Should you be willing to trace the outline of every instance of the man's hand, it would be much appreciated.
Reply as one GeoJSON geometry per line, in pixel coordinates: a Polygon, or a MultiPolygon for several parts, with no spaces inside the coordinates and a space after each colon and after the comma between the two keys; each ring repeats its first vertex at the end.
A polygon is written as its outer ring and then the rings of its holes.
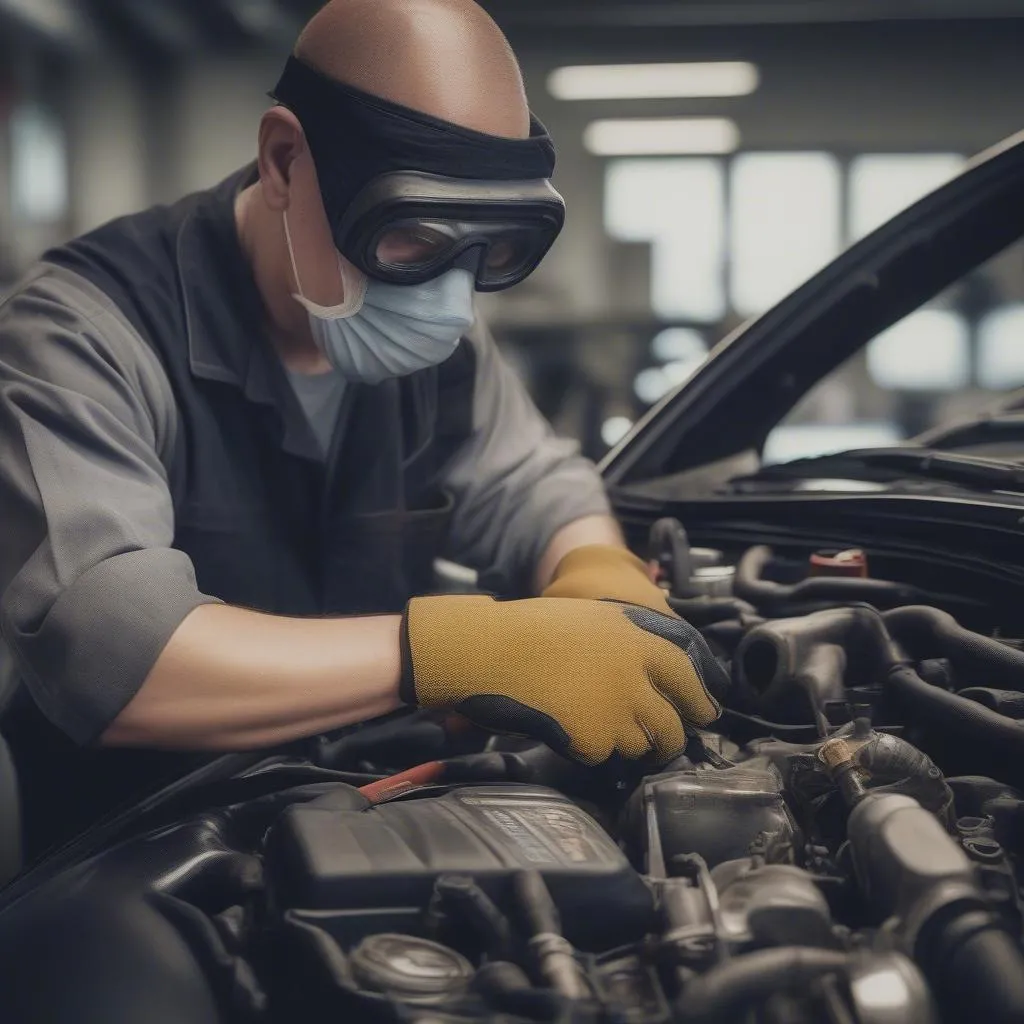
{"type": "Polygon", "coordinates": [[[609,599],[643,606],[669,616],[675,615],[668,605],[665,592],[650,579],[645,564],[624,547],[597,544],[578,547],[568,552],[557,565],[551,582],[543,592],[543,597],[563,597],[599,600],[609,599]]]}
{"type": "Polygon", "coordinates": [[[634,760],[652,752],[661,761],[670,759],[685,746],[684,723],[704,727],[715,719],[730,681],[698,632],[690,624],[637,605],[586,600],[543,598],[505,602],[477,596],[438,596],[413,599],[407,607],[402,626],[403,667],[402,698],[430,708],[456,710],[485,728],[533,736],[587,764],[599,764],[615,753],[634,760]]]}

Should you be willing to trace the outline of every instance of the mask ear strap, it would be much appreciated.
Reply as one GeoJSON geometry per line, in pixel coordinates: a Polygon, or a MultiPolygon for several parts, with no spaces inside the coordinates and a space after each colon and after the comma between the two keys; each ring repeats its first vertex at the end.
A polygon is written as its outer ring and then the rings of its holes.
{"type": "Polygon", "coordinates": [[[358,268],[345,259],[339,251],[338,256],[338,263],[343,289],[343,303],[336,308],[339,316],[352,316],[359,312],[363,306],[369,282],[365,274],[358,268]]]}
{"type": "Polygon", "coordinates": [[[350,265],[337,253],[338,267],[343,289],[343,302],[333,306],[322,306],[305,297],[303,294],[288,222],[287,211],[283,211],[284,228],[290,260],[298,291],[292,297],[304,307],[310,314],[323,320],[345,319],[353,316],[361,310],[364,302],[368,281],[365,275],[355,267],[350,265]]]}
{"type": "Polygon", "coordinates": [[[285,236],[292,269],[297,289],[297,293],[294,297],[301,301],[304,297],[302,293],[302,288],[293,246],[288,220],[287,211],[282,212],[285,236]]]}

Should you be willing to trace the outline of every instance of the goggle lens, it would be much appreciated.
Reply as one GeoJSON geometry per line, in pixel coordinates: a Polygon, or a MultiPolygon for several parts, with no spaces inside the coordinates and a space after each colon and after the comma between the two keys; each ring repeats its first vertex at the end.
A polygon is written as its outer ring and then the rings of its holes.
{"type": "Polygon", "coordinates": [[[486,270],[492,275],[500,277],[516,271],[530,260],[534,253],[537,238],[521,232],[496,240],[488,249],[484,263],[486,270]]]}
{"type": "Polygon", "coordinates": [[[388,226],[377,236],[372,249],[375,264],[381,270],[402,273],[424,273],[443,265],[458,253],[477,252],[477,279],[483,285],[497,283],[527,267],[551,242],[550,235],[545,232],[505,223],[485,224],[419,220],[399,222],[388,226]]]}
{"type": "Polygon", "coordinates": [[[377,262],[383,266],[404,269],[413,269],[432,264],[452,248],[453,239],[434,227],[426,224],[411,223],[394,226],[381,235],[377,241],[375,254],[377,262]]]}

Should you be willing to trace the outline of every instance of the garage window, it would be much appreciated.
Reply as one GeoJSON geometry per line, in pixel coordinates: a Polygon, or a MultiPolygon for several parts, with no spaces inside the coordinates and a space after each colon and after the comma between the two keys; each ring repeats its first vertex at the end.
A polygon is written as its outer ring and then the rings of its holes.
{"type": "Polygon", "coordinates": [[[730,231],[731,266],[730,285],[733,308],[743,316],[756,314],[767,309],[836,256],[842,247],[840,165],[834,156],[824,153],[757,153],[738,156],[732,164],[731,186],[730,231]]]}
{"type": "Polygon", "coordinates": [[[867,154],[854,158],[850,164],[848,184],[849,196],[849,241],[856,241],[952,178],[962,169],[966,159],[958,154],[929,153],[925,154],[867,154]]]}
{"type": "Polygon", "coordinates": [[[659,319],[704,322],[720,321],[727,309],[724,287],[725,241],[725,204],[724,171],[718,159],[687,158],[658,160],[646,159],[615,161],[608,166],[605,195],[605,225],[610,237],[623,242],[649,242],[651,246],[651,308],[659,319]]]}
{"type": "Polygon", "coordinates": [[[24,224],[49,224],[62,220],[68,212],[68,180],[66,143],[62,126],[58,118],[37,104],[27,103],[15,109],[11,116],[9,126],[11,153],[11,190],[12,212],[17,221],[24,224]]]}
{"type": "Polygon", "coordinates": [[[998,308],[983,318],[978,327],[978,382],[982,387],[994,390],[1010,389],[1024,386],[1024,303],[1015,303],[998,308]]]}

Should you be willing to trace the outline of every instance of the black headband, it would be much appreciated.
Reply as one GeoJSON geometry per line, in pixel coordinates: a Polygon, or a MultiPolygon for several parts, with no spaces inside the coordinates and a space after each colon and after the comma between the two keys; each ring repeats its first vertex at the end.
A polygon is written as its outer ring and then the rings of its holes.
{"type": "Polygon", "coordinates": [[[471,130],[391,102],[338,82],[292,55],[270,96],[295,114],[303,128],[316,167],[325,208],[332,227],[338,225],[343,212],[367,183],[383,174],[395,171],[417,171],[457,178],[503,181],[545,179],[551,176],[555,163],[554,145],[543,125],[531,115],[531,133],[528,139],[508,139],[471,130]]]}

